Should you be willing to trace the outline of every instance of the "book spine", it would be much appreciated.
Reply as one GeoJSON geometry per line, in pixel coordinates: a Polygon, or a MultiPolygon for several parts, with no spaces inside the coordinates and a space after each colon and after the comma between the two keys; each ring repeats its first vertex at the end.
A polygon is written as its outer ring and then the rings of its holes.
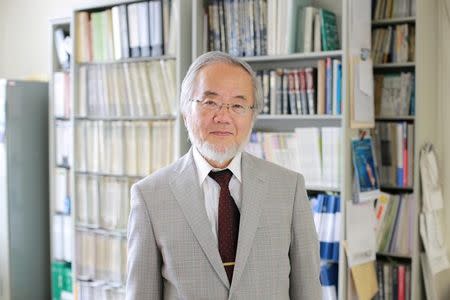
{"type": "Polygon", "coordinates": [[[325,89],[326,93],[326,104],[325,113],[329,115],[331,115],[333,111],[332,102],[332,61],[330,57],[326,57],[326,85],[325,89]]]}

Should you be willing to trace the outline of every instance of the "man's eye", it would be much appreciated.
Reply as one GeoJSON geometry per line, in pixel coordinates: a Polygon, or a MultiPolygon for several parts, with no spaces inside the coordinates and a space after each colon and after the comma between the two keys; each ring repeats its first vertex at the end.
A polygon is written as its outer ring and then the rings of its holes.
{"type": "Polygon", "coordinates": [[[244,110],[245,108],[243,105],[239,104],[234,104],[233,106],[232,104],[232,109],[239,110],[244,110]]]}
{"type": "Polygon", "coordinates": [[[217,103],[211,100],[205,100],[204,102],[203,100],[203,104],[206,106],[210,106],[213,107],[217,106],[217,103]]]}

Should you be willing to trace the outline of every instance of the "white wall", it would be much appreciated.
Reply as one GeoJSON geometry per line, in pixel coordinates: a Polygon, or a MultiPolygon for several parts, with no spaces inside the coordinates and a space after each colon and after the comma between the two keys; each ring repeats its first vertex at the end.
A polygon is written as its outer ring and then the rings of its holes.
{"type": "Polygon", "coordinates": [[[450,256],[450,132],[449,127],[450,105],[450,87],[449,83],[450,73],[450,39],[448,38],[450,35],[450,0],[444,0],[438,2],[439,19],[438,34],[439,45],[437,46],[438,50],[439,63],[438,76],[439,80],[438,85],[438,109],[439,113],[438,120],[439,124],[438,128],[439,144],[437,145],[439,158],[443,180],[443,189],[445,204],[445,211],[446,235],[447,248],[450,256]]]}
{"type": "Polygon", "coordinates": [[[90,5],[107,3],[112,1],[72,0],[41,0],[37,1],[29,0],[0,0],[0,78],[11,78],[20,79],[34,76],[43,77],[48,75],[49,69],[50,49],[49,20],[53,18],[67,17],[71,16],[73,9],[90,5]]]}

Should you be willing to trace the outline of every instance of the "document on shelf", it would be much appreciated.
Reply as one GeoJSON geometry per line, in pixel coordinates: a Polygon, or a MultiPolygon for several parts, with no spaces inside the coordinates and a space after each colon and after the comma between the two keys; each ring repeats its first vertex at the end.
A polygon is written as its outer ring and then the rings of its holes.
{"type": "Polygon", "coordinates": [[[373,212],[373,201],[370,201],[356,204],[351,201],[346,201],[347,217],[347,246],[346,248],[349,268],[373,261],[375,261],[376,247],[375,220],[375,216],[373,212]]]}

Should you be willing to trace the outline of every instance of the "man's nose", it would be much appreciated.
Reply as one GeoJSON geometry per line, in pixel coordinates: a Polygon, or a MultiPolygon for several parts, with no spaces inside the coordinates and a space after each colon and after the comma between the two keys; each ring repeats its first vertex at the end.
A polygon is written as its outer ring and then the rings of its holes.
{"type": "Polygon", "coordinates": [[[215,113],[214,120],[218,122],[230,122],[231,120],[231,108],[229,104],[221,104],[218,111],[215,113]]]}

